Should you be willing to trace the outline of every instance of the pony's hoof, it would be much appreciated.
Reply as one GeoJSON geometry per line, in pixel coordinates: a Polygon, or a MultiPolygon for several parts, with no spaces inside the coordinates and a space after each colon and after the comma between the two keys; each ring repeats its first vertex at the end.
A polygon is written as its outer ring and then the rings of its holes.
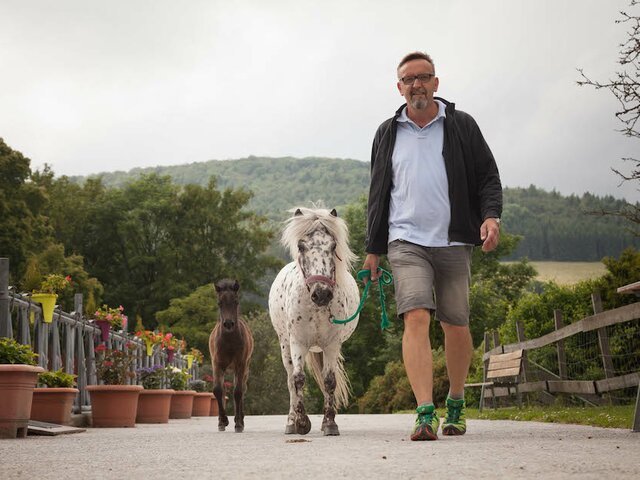
{"type": "Polygon", "coordinates": [[[321,429],[325,437],[326,436],[338,436],[340,435],[338,426],[335,424],[331,425],[323,425],[322,429],[321,429]]]}
{"type": "Polygon", "coordinates": [[[225,425],[218,425],[218,431],[222,431],[221,432],[225,431],[226,428],[225,425]]]}
{"type": "Polygon", "coordinates": [[[302,435],[306,435],[311,429],[311,423],[309,417],[305,415],[304,417],[300,418],[296,421],[295,427],[296,429],[296,433],[302,435]]]}
{"type": "Polygon", "coordinates": [[[240,426],[236,425],[235,428],[235,432],[238,433],[242,433],[244,429],[244,426],[240,426]]]}
{"type": "Polygon", "coordinates": [[[295,425],[291,424],[287,424],[285,430],[285,434],[294,434],[296,433],[296,429],[295,425]]]}

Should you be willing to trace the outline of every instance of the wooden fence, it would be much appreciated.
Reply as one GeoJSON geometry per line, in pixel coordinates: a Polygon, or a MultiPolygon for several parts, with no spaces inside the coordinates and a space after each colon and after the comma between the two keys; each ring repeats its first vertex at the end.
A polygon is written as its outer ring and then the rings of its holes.
{"type": "MultiPolygon", "coordinates": [[[[101,340],[100,329],[82,315],[83,307],[83,294],[76,294],[74,298],[74,312],[66,313],[56,306],[51,324],[44,322],[40,305],[31,301],[30,296],[14,292],[8,286],[9,270],[9,261],[5,258],[0,258],[0,337],[14,338],[22,344],[31,346],[38,355],[38,364],[47,370],[58,370],[62,368],[65,372],[77,375],[77,381],[79,392],[74,404],[74,412],[78,413],[90,407],[90,398],[86,389],[87,385],[97,385],[94,348],[101,340]]],[[[153,365],[172,366],[179,368],[187,368],[187,359],[178,353],[169,363],[166,353],[154,348],[153,356],[147,356],[144,341],[124,331],[112,331],[107,342],[107,348],[124,350],[127,343],[134,343],[135,364],[131,367],[132,371],[153,365]]],[[[198,365],[194,361],[189,372],[193,379],[198,378],[198,365]]]]}
{"type": "MultiPolygon", "coordinates": [[[[581,398],[587,403],[600,404],[613,401],[609,393],[618,390],[638,387],[634,420],[632,429],[640,432],[640,362],[632,362],[635,371],[622,374],[617,373],[614,364],[607,327],[622,324],[640,319],[640,302],[631,304],[603,312],[599,293],[593,293],[592,300],[594,314],[578,321],[565,326],[561,310],[554,310],[554,331],[533,339],[525,339],[523,323],[519,321],[515,324],[518,342],[504,345],[500,344],[497,332],[486,332],[484,338],[485,352],[483,356],[484,366],[484,382],[486,382],[486,374],[489,358],[493,355],[511,352],[522,349],[525,353],[523,360],[521,379],[518,389],[520,393],[528,393],[539,392],[541,400],[553,401],[557,393],[572,394],[581,398]],[[599,369],[604,374],[598,379],[571,379],[567,367],[567,355],[565,343],[571,336],[594,331],[594,344],[597,344],[599,369]],[[535,351],[548,346],[555,350],[555,368],[546,368],[529,358],[535,351]]],[[[506,388],[495,388],[495,397],[508,396],[511,392],[506,388]]],[[[492,392],[483,389],[482,402],[492,397],[492,392]]],[[[632,330],[637,344],[640,329],[636,328],[632,330]]],[[[640,357],[640,351],[634,350],[626,355],[640,357]]],[[[634,345],[627,345],[630,350],[634,345]]]]}

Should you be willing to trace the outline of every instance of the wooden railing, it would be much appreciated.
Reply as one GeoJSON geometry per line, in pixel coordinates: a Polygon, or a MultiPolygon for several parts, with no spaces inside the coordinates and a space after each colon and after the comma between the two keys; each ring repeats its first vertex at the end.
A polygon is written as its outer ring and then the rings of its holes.
{"type": "MultiPolygon", "coordinates": [[[[493,355],[522,350],[528,355],[541,348],[550,346],[555,349],[555,372],[536,363],[525,357],[523,361],[523,382],[519,384],[519,392],[524,393],[539,392],[549,400],[553,400],[556,393],[573,394],[590,403],[599,403],[611,401],[610,392],[623,389],[638,387],[635,415],[632,429],[640,432],[640,364],[635,363],[635,371],[617,375],[614,367],[607,327],[633,321],[640,319],[640,302],[627,305],[603,312],[599,293],[593,293],[592,300],[594,314],[564,327],[562,313],[559,309],[554,312],[554,331],[533,339],[525,339],[523,323],[519,321],[515,323],[518,342],[504,345],[500,344],[497,332],[485,332],[484,342],[485,348],[483,359],[485,372],[483,382],[486,382],[486,371],[489,359],[493,355]],[[603,379],[571,379],[567,369],[565,341],[579,333],[595,332],[597,336],[597,346],[599,354],[599,366],[603,379]],[[492,339],[495,347],[491,348],[492,339]]],[[[495,388],[495,396],[507,396],[511,393],[506,389],[495,388]]],[[[483,396],[481,402],[490,397],[492,392],[483,389],[483,396]]],[[[638,356],[640,352],[636,351],[628,354],[638,356]]]]}
{"type": "MultiPolygon", "coordinates": [[[[90,399],[85,386],[97,384],[94,348],[101,340],[100,329],[82,315],[83,305],[82,293],[74,296],[74,312],[68,313],[56,307],[51,324],[44,322],[40,305],[31,301],[30,296],[14,292],[8,287],[9,261],[5,258],[0,258],[0,337],[14,338],[22,344],[31,346],[38,355],[38,364],[47,370],[60,370],[77,375],[79,393],[74,404],[74,412],[79,413],[84,408],[90,407],[90,399]]],[[[169,363],[166,353],[155,348],[152,356],[146,355],[146,346],[143,341],[131,334],[121,331],[112,331],[106,344],[109,349],[124,350],[127,343],[135,345],[133,352],[136,358],[131,370],[157,365],[187,368],[186,357],[177,353],[169,363]]],[[[199,378],[198,364],[194,361],[189,372],[193,379],[199,378]]]]}

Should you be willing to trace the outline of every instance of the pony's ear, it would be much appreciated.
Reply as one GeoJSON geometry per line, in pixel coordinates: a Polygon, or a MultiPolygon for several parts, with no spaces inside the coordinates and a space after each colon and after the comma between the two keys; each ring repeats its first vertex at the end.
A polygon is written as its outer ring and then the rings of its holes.
{"type": "Polygon", "coordinates": [[[339,216],[338,215],[336,210],[335,208],[331,210],[330,214],[335,217],[339,216]]]}
{"type": "Polygon", "coordinates": [[[240,286],[238,281],[236,279],[235,282],[233,286],[232,287],[233,291],[237,292],[239,290],[240,286]]]}
{"type": "Polygon", "coordinates": [[[214,283],[214,287],[217,293],[219,293],[221,290],[219,285],[217,284],[219,283],[214,283]]]}
{"type": "Polygon", "coordinates": [[[304,214],[302,212],[299,207],[297,210],[296,208],[296,212],[295,210],[294,216],[299,216],[304,214]]]}

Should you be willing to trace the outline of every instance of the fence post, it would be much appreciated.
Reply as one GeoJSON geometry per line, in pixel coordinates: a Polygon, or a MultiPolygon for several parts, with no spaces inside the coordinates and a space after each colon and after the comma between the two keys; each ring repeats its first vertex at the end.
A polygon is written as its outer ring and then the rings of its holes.
{"type": "MultiPolygon", "coordinates": [[[[529,365],[527,359],[527,352],[523,350],[522,361],[522,365],[523,373],[522,375],[524,383],[528,381],[529,373],[529,365]]],[[[526,340],[524,332],[524,326],[522,320],[516,320],[516,330],[517,338],[518,342],[523,342],[526,340]]]]}
{"type": "MultiPolygon", "coordinates": [[[[485,384],[487,380],[488,359],[483,361],[483,384],[481,388],[481,395],[479,403],[479,411],[482,412],[484,405],[485,384]]],[[[484,335],[484,353],[491,351],[490,342],[490,336],[489,332],[485,330],[484,335]]]]}
{"type": "MultiPolygon", "coordinates": [[[[564,345],[564,338],[556,342],[557,353],[559,374],[560,380],[566,380],[568,377],[567,372],[566,355],[564,345]]],[[[554,318],[555,330],[559,330],[564,326],[562,314],[562,311],[558,309],[554,309],[554,318]]]]}
{"type": "Polygon", "coordinates": [[[640,432],[640,382],[639,382],[637,394],[636,404],[632,429],[633,432],[640,432]]]}
{"type": "Polygon", "coordinates": [[[499,334],[497,330],[493,330],[492,332],[493,340],[493,344],[494,348],[497,348],[499,346],[500,346],[499,334]]]}
{"type": "MultiPolygon", "coordinates": [[[[609,340],[605,326],[597,330],[598,341],[601,353],[605,376],[607,379],[615,376],[614,368],[610,351],[609,340]]],[[[595,292],[591,294],[592,299],[592,303],[594,314],[600,313],[603,311],[601,297],[599,292],[595,292]]]]}
{"type": "Polygon", "coordinates": [[[9,271],[9,259],[4,257],[0,258],[0,337],[6,337],[11,338],[13,337],[10,313],[9,297],[8,293],[9,271]]]}

